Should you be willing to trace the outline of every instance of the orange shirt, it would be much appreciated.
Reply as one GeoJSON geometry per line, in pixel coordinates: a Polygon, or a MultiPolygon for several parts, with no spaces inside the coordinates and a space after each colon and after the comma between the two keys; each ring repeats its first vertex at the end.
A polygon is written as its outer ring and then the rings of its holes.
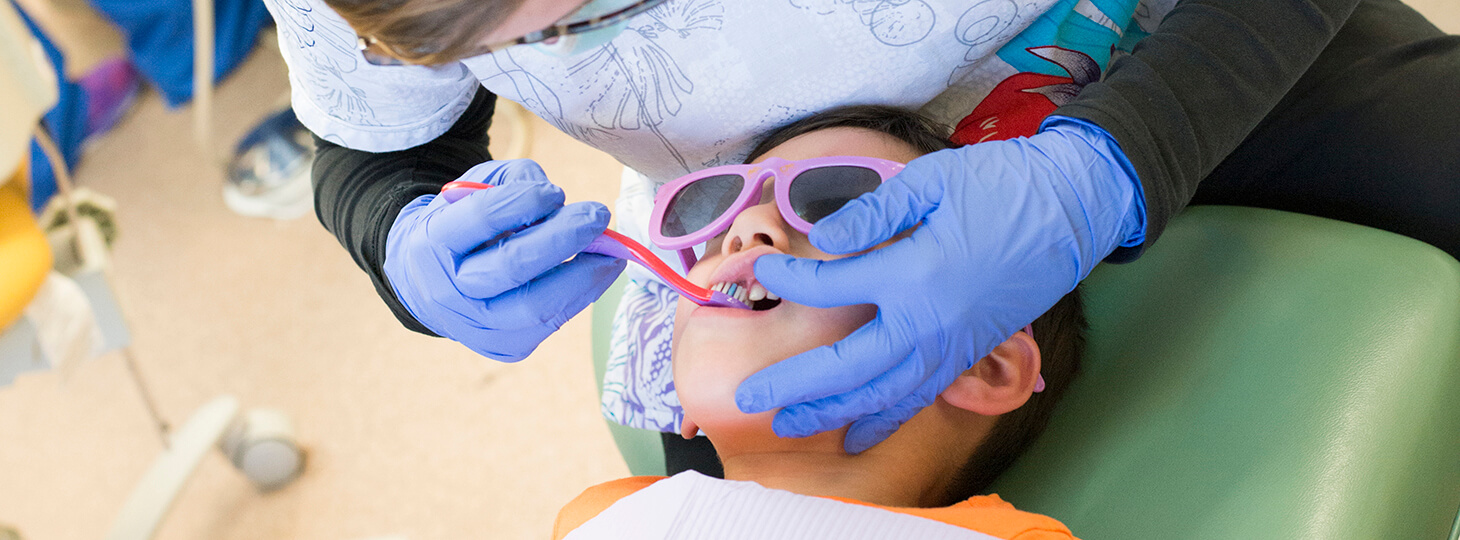
{"type": "MultiPolygon", "coordinates": [[[[886,507],[849,499],[833,498],[839,501],[888,510],[965,528],[1006,540],[1071,540],[1075,538],[1068,528],[1053,518],[1018,510],[995,495],[973,497],[948,507],[936,508],[906,508],[886,507]]],[[[666,477],[642,476],[612,481],[587,489],[559,512],[554,528],[554,539],[561,538],[621,499],[666,477]]]]}

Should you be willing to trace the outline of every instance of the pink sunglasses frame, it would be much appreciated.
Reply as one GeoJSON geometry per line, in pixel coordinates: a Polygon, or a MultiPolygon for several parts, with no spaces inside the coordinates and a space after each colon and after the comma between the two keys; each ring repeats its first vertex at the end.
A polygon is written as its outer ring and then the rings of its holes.
{"type": "Polygon", "coordinates": [[[906,165],[894,161],[861,156],[832,156],[792,161],[773,157],[759,163],[718,166],[691,173],[666,184],[656,192],[654,207],[649,225],[650,240],[660,248],[677,250],[687,272],[695,263],[694,247],[708,241],[729,228],[737,216],[749,207],[760,204],[763,183],[770,178],[785,178],[791,181],[776,182],[774,188],[775,201],[784,220],[798,231],[809,233],[813,225],[796,214],[789,200],[790,186],[800,174],[813,169],[838,166],[853,166],[874,170],[884,183],[903,169],[906,165]],[[744,181],[741,193],[726,211],[704,227],[683,236],[670,238],[660,234],[668,205],[675,195],[692,183],[709,178],[724,175],[739,175],[744,181]]]}

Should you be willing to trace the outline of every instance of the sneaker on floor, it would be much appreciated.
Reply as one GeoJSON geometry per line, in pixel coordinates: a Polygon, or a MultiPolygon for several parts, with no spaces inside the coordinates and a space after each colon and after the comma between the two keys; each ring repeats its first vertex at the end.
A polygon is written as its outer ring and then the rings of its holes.
{"type": "Polygon", "coordinates": [[[224,202],[234,212],[246,216],[291,219],[307,215],[313,207],[311,180],[310,176],[314,153],[313,140],[306,128],[299,122],[291,109],[287,108],[263,121],[240,142],[227,172],[228,176],[223,188],[224,202]]]}

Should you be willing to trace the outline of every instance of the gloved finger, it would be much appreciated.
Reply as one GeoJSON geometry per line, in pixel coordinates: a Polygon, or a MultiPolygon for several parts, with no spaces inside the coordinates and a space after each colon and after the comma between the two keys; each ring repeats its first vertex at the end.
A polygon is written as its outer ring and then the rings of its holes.
{"type": "Polygon", "coordinates": [[[490,161],[478,164],[461,175],[457,180],[482,183],[500,186],[516,182],[539,183],[549,183],[545,173],[538,163],[530,159],[516,159],[510,160],[490,161]]]}
{"type": "Polygon", "coordinates": [[[503,328],[529,329],[535,327],[546,327],[549,333],[557,329],[600,297],[622,272],[627,263],[621,259],[593,254],[581,254],[570,261],[560,264],[522,286],[503,294],[492,301],[490,307],[494,317],[504,322],[503,328]],[[514,320],[517,324],[505,323],[514,320]]]}
{"type": "Polygon", "coordinates": [[[935,270],[908,263],[920,259],[914,240],[906,239],[878,250],[847,258],[832,260],[797,258],[784,255],[765,255],[758,258],[754,267],[756,280],[768,290],[795,303],[821,308],[867,303],[880,304],[887,294],[901,294],[891,287],[898,280],[918,279],[917,275],[909,271],[930,271],[935,270]]]}
{"type": "Polygon", "coordinates": [[[885,410],[895,405],[908,395],[908,391],[920,387],[928,377],[927,364],[913,359],[906,359],[868,383],[843,393],[808,402],[790,405],[778,412],[773,422],[773,429],[779,437],[804,437],[838,428],[874,412],[885,410]]]}
{"type": "Polygon", "coordinates": [[[515,363],[527,358],[546,337],[552,332],[540,329],[528,329],[524,330],[483,330],[468,334],[465,339],[456,340],[478,354],[502,363],[515,363]]]}
{"type": "Polygon", "coordinates": [[[453,278],[457,290],[471,298],[493,298],[510,290],[518,288],[577,254],[602,233],[608,226],[610,214],[606,207],[597,202],[581,202],[565,206],[550,214],[542,221],[507,237],[495,246],[466,256],[459,264],[453,278]]]}
{"type": "Polygon", "coordinates": [[[929,190],[909,183],[919,181],[929,172],[914,168],[920,163],[915,159],[901,173],[879,186],[875,191],[861,195],[816,223],[808,236],[812,245],[827,253],[844,254],[868,249],[919,223],[938,206],[940,190],[929,190]]]}
{"type": "Polygon", "coordinates": [[[457,188],[444,191],[438,197],[448,203],[453,203],[478,190],[466,188],[457,188]]]}
{"type": "Polygon", "coordinates": [[[850,454],[858,454],[886,439],[902,425],[935,400],[938,395],[950,384],[939,377],[932,377],[892,407],[860,419],[852,423],[844,440],[844,449],[850,454]]]}
{"type": "Polygon", "coordinates": [[[519,183],[475,192],[438,210],[428,218],[425,231],[429,240],[459,255],[471,252],[484,243],[505,233],[517,230],[541,219],[563,206],[565,195],[559,187],[545,183],[519,183]]]}
{"type": "MultiPolygon", "coordinates": [[[[902,338],[884,323],[881,314],[843,339],[829,346],[822,346],[778,362],[753,374],[740,384],[736,392],[736,404],[742,412],[753,414],[843,393],[868,383],[903,361],[912,352],[913,344],[902,338]]],[[[898,388],[889,388],[889,392],[898,393],[898,388]]]]}
{"type": "MultiPolygon", "coordinates": [[[[554,306],[542,306],[543,299],[533,291],[520,289],[491,302],[490,315],[494,320],[503,321],[508,328],[485,329],[472,322],[472,327],[453,333],[452,337],[477,353],[501,362],[514,363],[526,358],[548,337],[566,322],[603,294],[612,284],[626,263],[621,260],[599,255],[585,254],[555,269],[532,283],[543,290],[562,291],[572,286],[585,284],[585,274],[590,287],[578,298],[563,294],[558,296],[567,300],[554,306]],[[521,324],[509,324],[516,320],[521,324]]],[[[478,313],[473,320],[485,320],[483,314],[478,313]]]]}

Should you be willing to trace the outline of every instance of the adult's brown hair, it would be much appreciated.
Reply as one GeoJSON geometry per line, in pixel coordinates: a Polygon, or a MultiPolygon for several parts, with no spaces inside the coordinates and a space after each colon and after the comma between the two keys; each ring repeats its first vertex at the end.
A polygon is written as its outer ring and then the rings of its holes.
{"type": "Polygon", "coordinates": [[[327,4],[344,18],[360,36],[372,38],[384,44],[391,54],[411,63],[436,64],[457,60],[473,52],[485,37],[521,6],[524,0],[324,0],[327,4]]]}

